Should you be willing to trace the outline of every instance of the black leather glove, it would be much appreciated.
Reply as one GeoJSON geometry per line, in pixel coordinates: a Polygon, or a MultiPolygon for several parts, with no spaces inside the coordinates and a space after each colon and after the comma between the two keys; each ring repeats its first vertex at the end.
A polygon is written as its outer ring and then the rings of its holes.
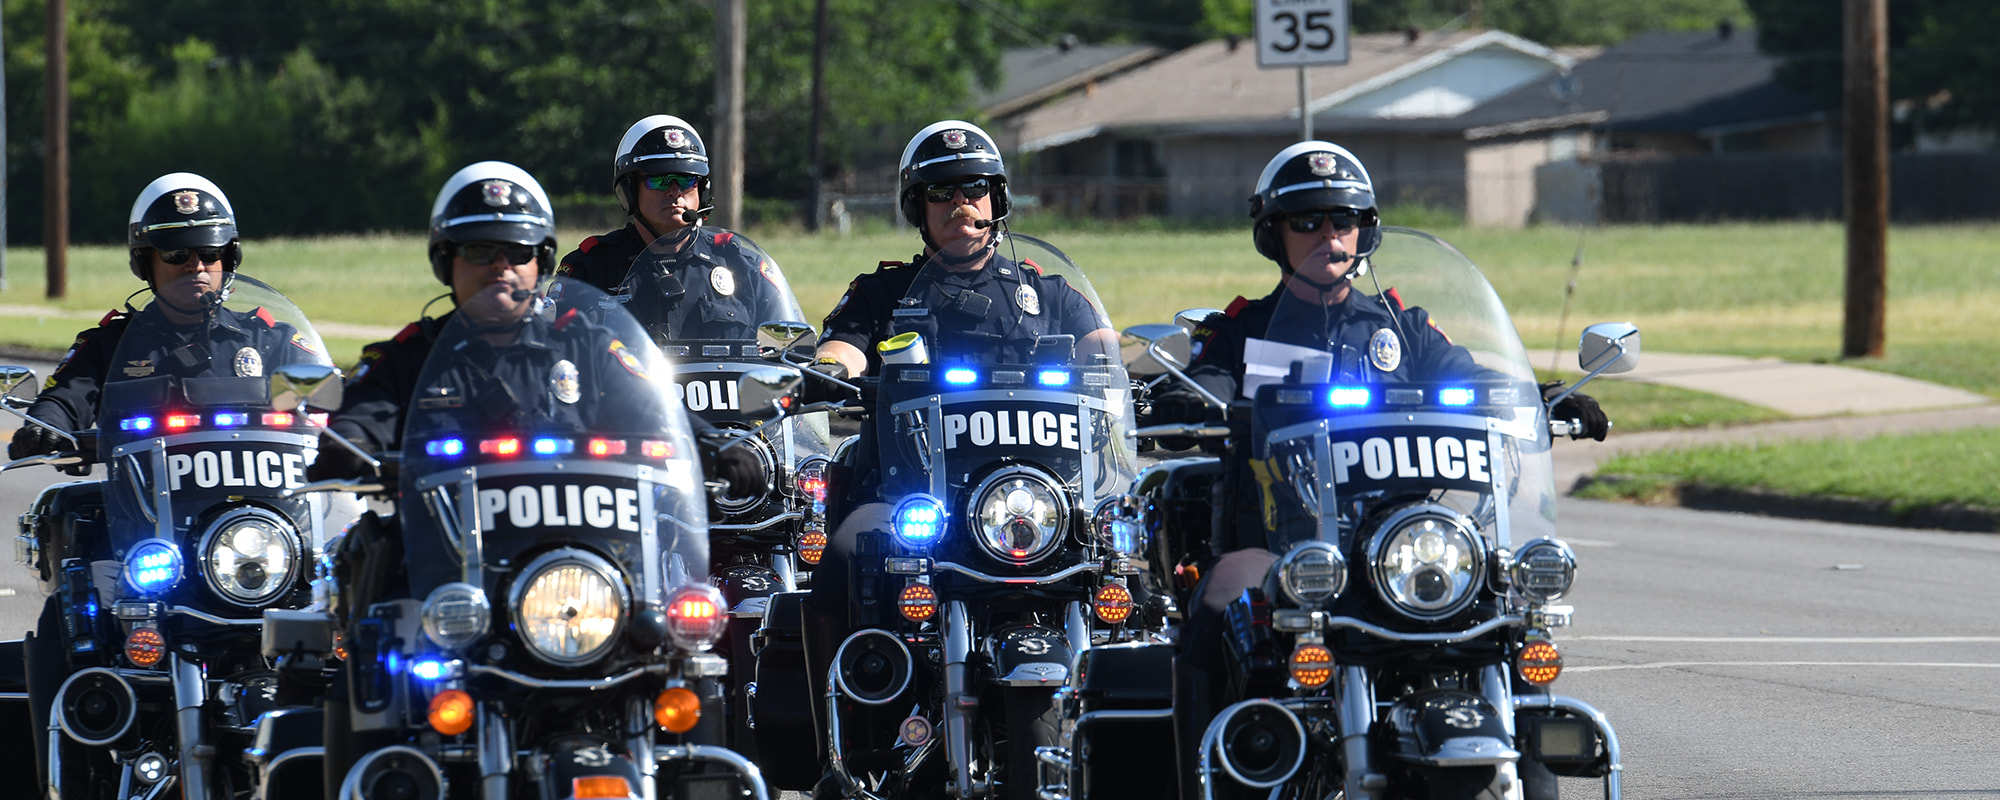
{"type": "Polygon", "coordinates": [[[366,460],[338,442],[323,434],[320,438],[316,460],[306,468],[306,477],[310,481],[354,479],[372,477],[374,473],[366,460]]]}
{"type": "MultiPolygon", "coordinates": [[[[1551,407],[1550,414],[1553,419],[1580,421],[1582,427],[1570,433],[1572,440],[1588,438],[1603,442],[1611,427],[1610,421],[1593,397],[1578,392],[1573,393],[1551,407]]],[[[1539,386],[1545,402],[1559,394],[1565,385],[1564,381],[1554,381],[1539,386]]]]}
{"type": "Polygon", "coordinates": [[[16,460],[32,456],[58,452],[68,447],[68,443],[52,430],[38,425],[24,424],[14,435],[8,447],[9,460],[16,460]]]}
{"type": "MultiPolygon", "coordinates": [[[[839,401],[854,398],[853,393],[837,384],[811,376],[807,376],[801,392],[803,400],[809,403],[839,401]]],[[[817,362],[808,366],[810,370],[835,379],[845,381],[849,375],[845,366],[836,362],[817,362]]]]}
{"type": "Polygon", "coordinates": [[[768,477],[762,463],[750,445],[740,445],[718,450],[722,437],[700,436],[698,440],[701,459],[707,479],[725,481],[729,484],[729,496],[746,497],[761,494],[769,489],[768,477]]]}

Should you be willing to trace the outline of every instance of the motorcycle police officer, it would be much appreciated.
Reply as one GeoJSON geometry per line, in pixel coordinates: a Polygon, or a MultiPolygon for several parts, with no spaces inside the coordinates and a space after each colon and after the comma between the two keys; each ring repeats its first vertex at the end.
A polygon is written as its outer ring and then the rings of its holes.
{"type": "MultiPolygon", "coordinates": [[[[1116,353],[1116,333],[1081,293],[1058,276],[1044,275],[1030,262],[1017,262],[1004,256],[1004,222],[1010,210],[1005,167],[994,141],[980,127],[949,119],[925,127],[910,140],[901,156],[899,206],[904,219],[918,230],[925,247],[909,264],[885,261],[873,272],[857,276],[825,321],[813,369],[836,379],[877,373],[883,362],[877,346],[901,334],[918,333],[934,359],[1027,359],[1042,335],[1067,334],[1075,337],[1077,358],[1116,353]]],[[[890,508],[871,492],[882,483],[875,474],[874,437],[863,434],[850,457],[831,471],[831,492],[847,510],[827,544],[804,607],[803,633],[811,697],[820,697],[835,650],[857,624],[850,594],[850,562],[860,532],[888,529],[890,508]]],[[[808,394],[827,392],[828,381],[808,381],[808,394]]],[[[812,703],[815,719],[825,713],[819,703],[812,703]]]]}
{"type": "MultiPolygon", "coordinates": [[[[311,354],[311,345],[296,329],[261,312],[243,313],[220,306],[242,260],[235,215],[227,197],[210,181],[192,173],[173,173],[156,178],[143,189],[132,206],[128,223],[129,267],[155,297],[142,311],[127,305],[106,315],[96,328],[81,331],[28,410],[29,415],[67,432],[95,426],[100,397],[106,381],[157,374],[262,376],[269,368],[292,361],[291,353],[311,354]],[[145,360],[116,365],[111,362],[123,337],[129,334],[157,342],[145,360]]],[[[8,455],[16,459],[60,450],[66,442],[48,428],[27,424],[15,432],[8,455]]]]}
{"type": "MultiPolygon", "coordinates": [[[[348,379],[341,409],[334,415],[328,427],[369,451],[398,450],[404,421],[426,358],[447,321],[457,314],[490,333],[480,338],[496,348],[477,397],[482,413],[521,413],[559,411],[561,416],[616,414],[618,398],[594,396],[589,404],[569,396],[558,360],[575,370],[581,358],[617,357],[610,342],[593,343],[574,335],[589,328],[587,322],[557,320],[562,326],[540,326],[526,314],[536,287],[554,268],[555,229],[551,204],[537,181],[518,166],[489,160],[464,167],[448,179],[435,200],[431,214],[429,255],[434,276],[450,288],[454,309],[436,318],[425,317],[408,325],[391,340],[368,345],[348,379]]],[[[369,467],[359,457],[336,443],[322,442],[319,459],[307,470],[313,480],[363,475],[369,467]]],[[[727,479],[761,480],[762,472],[752,453],[735,449],[703,453],[708,468],[727,479]]],[[[474,387],[467,385],[452,393],[426,386],[426,402],[439,407],[457,407],[474,387]]]]}
{"type": "Polygon", "coordinates": [[[620,301],[661,341],[714,338],[753,338],[757,324],[785,316],[774,309],[787,300],[767,277],[768,257],[743,235],[700,225],[713,207],[710,167],[703,140],[687,122],[670,115],[652,115],[633,124],[622,137],[614,158],[613,190],[631,222],[619,230],[587,238],[561,260],[556,274],[573,276],[606,291],[620,301]]]}
{"type": "MultiPolygon", "coordinates": [[[[1253,300],[1238,297],[1225,311],[1206,318],[1192,334],[1190,377],[1224,401],[1234,400],[1245,381],[1245,341],[1259,338],[1334,354],[1333,371],[1341,379],[1375,383],[1473,376],[1483,371],[1464,348],[1455,345],[1422,308],[1406,305],[1392,288],[1372,296],[1353,287],[1352,280],[1368,274],[1370,258],[1383,240],[1374,187],[1363,164],[1345,148],[1322,141],[1305,141],[1282,149],[1265,167],[1249,200],[1256,249],[1281,267],[1281,283],[1267,296],[1253,300]],[[1302,318],[1275,319],[1280,309],[1312,309],[1302,318]]],[[[1214,489],[1211,552],[1220,556],[1202,565],[1201,578],[1179,637],[1174,669],[1174,711],[1183,798],[1198,797],[1194,753],[1211,719],[1224,705],[1223,609],[1246,589],[1261,586],[1276,556],[1267,547],[1257,484],[1246,447],[1230,447],[1214,489]]],[[[1200,422],[1220,416],[1194,391],[1180,387],[1154,399],[1151,423],[1200,422]]],[[[1573,437],[1603,439],[1610,425],[1593,398],[1573,393],[1551,411],[1555,417],[1581,419],[1583,426],[1573,437]]],[[[1544,386],[1545,397],[1557,394],[1559,382],[1544,386]]]]}

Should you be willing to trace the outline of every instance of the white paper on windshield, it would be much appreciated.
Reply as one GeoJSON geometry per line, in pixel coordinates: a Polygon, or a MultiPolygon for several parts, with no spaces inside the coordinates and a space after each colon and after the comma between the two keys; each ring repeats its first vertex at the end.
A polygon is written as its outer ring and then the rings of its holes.
{"type": "Polygon", "coordinates": [[[1243,355],[1245,368],[1242,390],[1244,399],[1253,399],[1258,388],[1266,384],[1283,382],[1290,373],[1294,362],[1303,362],[1302,379],[1304,383],[1324,383],[1330,380],[1333,356],[1322,350],[1252,338],[1246,340],[1243,355]]]}

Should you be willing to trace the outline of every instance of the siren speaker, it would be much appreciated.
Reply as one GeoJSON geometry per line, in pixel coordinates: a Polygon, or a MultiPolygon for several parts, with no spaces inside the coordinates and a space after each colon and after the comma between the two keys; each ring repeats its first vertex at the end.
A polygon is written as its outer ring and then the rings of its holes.
{"type": "Polygon", "coordinates": [[[879,705],[888,703],[903,693],[910,683],[914,669],[913,655],[897,636],[882,629],[868,629],[855,633],[842,643],[835,656],[837,689],[844,695],[862,704],[879,705]]]}
{"type": "Polygon", "coordinates": [[[1216,743],[1218,759],[1227,774],[1238,783],[1255,788],[1266,789],[1275,787],[1290,779],[1302,765],[1306,751],[1305,732],[1298,718],[1291,711],[1269,700],[1258,699],[1240,702],[1226,709],[1211,725],[1221,727],[1216,743]]]}
{"type": "Polygon", "coordinates": [[[370,752],[355,763],[344,779],[339,794],[340,800],[441,800],[446,788],[445,780],[439,766],[422,752],[410,746],[398,745],[370,752]]]}
{"type": "Polygon", "coordinates": [[[99,667],[82,670],[71,676],[59,690],[54,704],[61,729],[71,738],[86,745],[98,746],[108,744],[122,737],[132,726],[136,718],[137,702],[135,691],[129,682],[111,670],[99,667]]]}

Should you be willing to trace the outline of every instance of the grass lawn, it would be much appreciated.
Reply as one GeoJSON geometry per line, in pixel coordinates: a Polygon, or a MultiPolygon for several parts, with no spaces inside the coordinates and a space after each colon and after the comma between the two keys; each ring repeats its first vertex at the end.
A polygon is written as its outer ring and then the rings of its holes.
{"type": "Polygon", "coordinates": [[[1673,486],[1688,483],[1807,496],[1829,496],[1888,501],[1897,512],[1952,503],[2000,510],[2000,429],[1972,429],[1945,433],[1889,436],[1860,440],[1830,440],[1765,446],[1751,445],[1661,451],[1617,457],[1599,467],[1597,475],[1618,479],[1593,483],[1579,494],[1586,497],[1644,500],[1661,495],[1673,486]]]}

